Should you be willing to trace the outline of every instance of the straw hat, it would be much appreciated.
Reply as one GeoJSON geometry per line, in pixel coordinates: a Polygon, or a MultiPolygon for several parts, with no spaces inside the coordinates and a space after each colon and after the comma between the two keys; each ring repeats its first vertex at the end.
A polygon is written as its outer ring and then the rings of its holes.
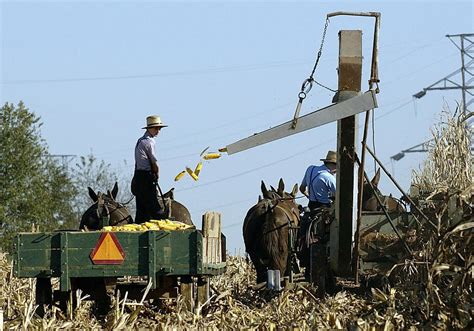
{"type": "Polygon", "coordinates": [[[163,124],[160,117],[155,115],[151,115],[146,118],[147,124],[146,126],[141,129],[146,129],[154,127],[167,127],[168,125],[163,124]]]}
{"type": "Polygon", "coordinates": [[[337,163],[337,153],[334,151],[328,151],[325,159],[322,159],[320,160],[328,163],[337,163]]]}

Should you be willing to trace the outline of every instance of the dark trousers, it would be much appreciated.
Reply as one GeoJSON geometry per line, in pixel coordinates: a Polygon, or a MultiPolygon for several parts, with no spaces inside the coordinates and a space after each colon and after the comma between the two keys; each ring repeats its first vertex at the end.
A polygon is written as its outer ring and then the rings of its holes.
{"type": "Polygon", "coordinates": [[[328,208],[332,205],[329,203],[322,203],[318,201],[309,201],[308,206],[309,209],[313,211],[315,209],[323,207],[328,207],[328,208]]]}
{"type": "Polygon", "coordinates": [[[135,181],[136,201],[136,212],[135,223],[143,223],[153,219],[162,219],[164,215],[163,210],[158,201],[156,185],[156,181],[152,172],[151,171],[135,170],[134,177],[135,181]]]}
{"type": "Polygon", "coordinates": [[[299,249],[298,256],[301,266],[305,267],[305,276],[308,281],[311,273],[311,256],[310,251],[313,246],[318,248],[313,251],[317,252],[321,245],[323,248],[329,238],[330,237],[326,233],[326,223],[321,220],[321,208],[328,208],[332,205],[329,203],[322,203],[318,201],[309,201],[308,206],[310,212],[304,214],[300,221],[300,227],[298,235],[299,249]],[[314,228],[310,228],[311,225],[314,228]]]}

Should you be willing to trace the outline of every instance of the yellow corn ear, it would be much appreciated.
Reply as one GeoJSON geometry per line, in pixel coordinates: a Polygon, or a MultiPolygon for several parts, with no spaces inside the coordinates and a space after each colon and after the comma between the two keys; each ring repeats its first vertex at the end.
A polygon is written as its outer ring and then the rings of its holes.
{"type": "Polygon", "coordinates": [[[201,161],[197,164],[197,165],[194,171],[194,174],[197,176],[199,176],[201,170],[203,165],[201,161]]]}
{"type": "Polygon", "coordinates": [[[198,180],[198,176],[196,176],[196,174],[188,167],[186,167],[186,170],[191,177],[196,181],[198,180]]]}
{"type": "Polygon", "coordinates": [[[203,150],[200,154],[200,157],[202,157],[207,151],[210,147],[209,145],[208,147],[203,150]]]}
{"type": "Polygon", "coordinates": [[[209,153],[205,155],[204,154],[203,159],[208,160],[213,159],[217,159],[221,157],[221,154],[219,153],[209,153]]]}
{"type": "Polygon", "coordinates": [[[174,180],[174,181],[178,181],[185,175],[186,171],[182,170],[184,171],[182,171],[177,175],[176,176],[174,180]]]}

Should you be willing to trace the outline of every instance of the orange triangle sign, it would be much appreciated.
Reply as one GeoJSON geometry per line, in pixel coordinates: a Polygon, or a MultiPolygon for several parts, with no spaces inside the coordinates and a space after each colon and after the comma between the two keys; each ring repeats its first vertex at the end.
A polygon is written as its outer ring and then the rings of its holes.
{"type": "Polygon", "coordinates": [[[94,264],[122,264],[125,258],[125,254],[115,234],[111,232],[105,232],[101,234],[101,235],[93,251],[91,252],[90,257],[94,264]]]}

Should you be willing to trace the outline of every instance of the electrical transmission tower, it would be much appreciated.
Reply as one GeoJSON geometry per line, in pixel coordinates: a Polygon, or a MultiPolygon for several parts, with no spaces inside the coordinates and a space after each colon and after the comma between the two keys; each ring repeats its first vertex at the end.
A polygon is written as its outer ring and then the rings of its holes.
{"type": "MultiPolygon", "coordinates": [[[[462,105],[461,105],[464,116],[468,116],[471,112],[468,107],[474,102],[474,33],[465,33],[467,34],[446,35],[455,46],[460,50],[461,56],[461,68],[460,68],[434,83],[424,88],[419,92],[413,95],[413,97],[419,99],[426,95],[427,91],[438,90],[461,90],[462,96],[462,105]],[[455,37],[457,41],[454,40],[455,37]]],[[[393,160],[397,161],[404,157],[405,153],[423,152],[427,151],[427,145],[431,142],[429,141],[423,143],[404,150],[391,157],[393,160]]],[[[472,122],[472,118],[468,122],[469,126],[472,122]]]]}
{"type": "Polygon", "coordinates": [[[462,109],[465,116],[470,112],[468,107],[474,102],[474,53],[474,33],[467,34],[446,35],[450,40],[461,52],[461,68],[460,68],[443,78],[412,96],[419,99],[425,95],[427,91],[434,90],[449,90],[460,89],[462,94],[462,109]],[[452,38],[459,38],[458,43],[452,38]],[[460,82],[458,81],[460,75],[460,82]]]}

